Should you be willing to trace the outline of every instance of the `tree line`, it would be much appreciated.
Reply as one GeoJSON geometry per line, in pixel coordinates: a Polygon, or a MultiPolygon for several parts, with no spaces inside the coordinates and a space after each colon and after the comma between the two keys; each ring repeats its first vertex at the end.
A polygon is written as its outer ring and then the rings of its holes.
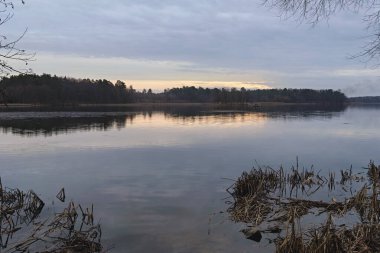
{"type": "Polygon", "coordinates": [[[352,103],[365,103],[380,104],[380,96],[364,96],[360,97],[353,97],[349,98],[349,102],[352,103]]]}
{"type": "Polygon", "coordinates": [[[346,102],[347,98],[342,92],[329,89],[322,90],[304,89],[273,89],[253,90],[242,88],[238,89],[234,88],[229,89],[223,88],[208,88],[189,86],[167,89],[162,92],[154,93],[151,89],[139,91],[119,80],[114,83],[104,79],[95,80],[91,79],[78,79],[66,77],[61,77],[45,74],[41,75],[29,74],[22,74],[9,77],[4,77],[0,82],[0,102],[7,103],[42,104],[59,105],[96,104],[142,103],[159,103],[172,102],[179,103],[186,102],[209,103],[245,103],[268,102],[301,103],[342,103],[346,102]]]}

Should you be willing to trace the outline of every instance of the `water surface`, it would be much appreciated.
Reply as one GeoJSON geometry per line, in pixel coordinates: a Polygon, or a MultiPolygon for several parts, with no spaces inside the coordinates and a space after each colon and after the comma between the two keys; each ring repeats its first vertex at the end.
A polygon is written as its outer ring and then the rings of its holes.
{"type": "Polygon", "coordinates": [[[11,110],[0,112],[0,170],[3,183],[11,187],[18,187],[25,190],[34,189],[50,206],[61,187],[65,187],[67,198],[86,205],[94,204],[96,218],[101,223],[103,230],[103,241],[107,248],[112,248],[111,252],[190,252],[271,252],[265,241],[259,244],[246,240],[239,231],[244,225],[229,223],[227,214],[222,213],[227,207],[225,200],[228,195],[225,190],[244,170],[248,170],[257,163],[275,167],[294,165],[298,155],[301,166],[309,167],[313,165],[318,170],[324,171],[364,167],[371,159],[379,163],[380,123],[380,109],[376,107],[350,107],[346,108],[290,107],[248,110],[244,108],[204,108],[199,106],[174,108],[109,108],[62,110],[26,110],[22,112],[11,110]]]}

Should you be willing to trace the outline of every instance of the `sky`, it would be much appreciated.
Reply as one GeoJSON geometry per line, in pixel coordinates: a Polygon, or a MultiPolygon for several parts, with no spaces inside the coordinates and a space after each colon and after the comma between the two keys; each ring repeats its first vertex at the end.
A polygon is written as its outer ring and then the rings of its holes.
{"type": "Polygon", "coordinates": [[[314,26],[306,22],[301,22],[293,17],[283,17],[279,11],[263,5],[262,0],[84,0],[26,0],[24,5],[16,4],[13,18],[1,27],[1,31],[9,39],[16,38],[27,28],[27,33],[19,43],[20,47],[36,54],[35,60],[28,65],[38,74],[46,73],[79,78],[122,80],[137,89],[148,88],[158,91],[171,87],[186,85],[209,87],[284,88],[340,89],[349,96],[380,95],[380,69],[371,64],[365,63],[363,59],[351,59],[352,55],[360,53],[368,38],[363,16],[352,12],[341,12],[314,26]]]}

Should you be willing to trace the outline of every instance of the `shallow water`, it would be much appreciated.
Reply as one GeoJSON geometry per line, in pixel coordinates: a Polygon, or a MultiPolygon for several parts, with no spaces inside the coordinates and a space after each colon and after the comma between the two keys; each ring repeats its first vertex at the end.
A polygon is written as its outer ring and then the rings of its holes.
{"type": "Polygon", "coordinates": [[[244,225],[230,223],[226,214],[220,213],[226,210],[225,198],[229,195],[224,191],[244,170],[248,170],[257,163],[277,167],[282,164],[286,167],[294,164],[298,155],[300,165],[307,167],[313,166],[318,170],[324,171],[365,167],[371,159],[379,164],[380,122],[380,107],[318,108],[272,108],[268,110],[248,111],[244,108],[235,109],[192,107],[174,108],[97,108],[95,113],[90,108],[65,111],[46,110],[17,112],[11,110],[0,112],[0,170],[3,183],[10,187],[18,187],[25,190],[33,189],[48,203],[57,202],[54,195],[65,186],[67,199],[87,205],[95,204],[95,219],[100,221],[103,231],[103,243],[114,252],[271,252],[264,239],[261,245],[245,239],[239,231],[244,225]]]}

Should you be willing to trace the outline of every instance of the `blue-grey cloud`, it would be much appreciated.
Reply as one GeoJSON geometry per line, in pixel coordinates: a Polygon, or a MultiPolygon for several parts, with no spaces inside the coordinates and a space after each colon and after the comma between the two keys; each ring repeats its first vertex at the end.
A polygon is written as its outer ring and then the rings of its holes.
{"type": "MultiPolygon", "coordinates": [[[[144,61],[161,61],[178,62],[175,79],[182,73],[187,78],[192,71],[194,76],[204,79],[207,73],[218,78],[214,71],[221,72],[219,79],[225,79],[226,73],[230,73],[236,81],[255,82],[254,77],[264,75],[273,82],[274,86],[315,87],[319,85],[338,88],[357,83],[356,77],[341,76],[332,70],[359,70],[364,68],[363,64],[356,60],[347,59],[350,55],[356,53],[365,42],[366,31],[360,15],[353,13],[340,13],[327,22],[323,22],[312,28],[309,24],[301,24],[292,18],[286,19],[279,18],[277,10],[270,10],[261,4],[260,0],[204,0],[200,1],[180,0],[99,0],[95,1],[85,0],[78,1],[74,0],[59,1],[43,0],[30,0],[23,6],[18,6],[15,11],[15,18],[5,27],[15,36],[26,27],[30,29],[21,46],[41,54],[60,55],[80,57],[111,58],[116,57],[144,61]]],[[[164,78],[170,79],[172,68],[167,74],[164,78]]],[[[158,78],[153,75],[150,79],[158,78]]]]}

